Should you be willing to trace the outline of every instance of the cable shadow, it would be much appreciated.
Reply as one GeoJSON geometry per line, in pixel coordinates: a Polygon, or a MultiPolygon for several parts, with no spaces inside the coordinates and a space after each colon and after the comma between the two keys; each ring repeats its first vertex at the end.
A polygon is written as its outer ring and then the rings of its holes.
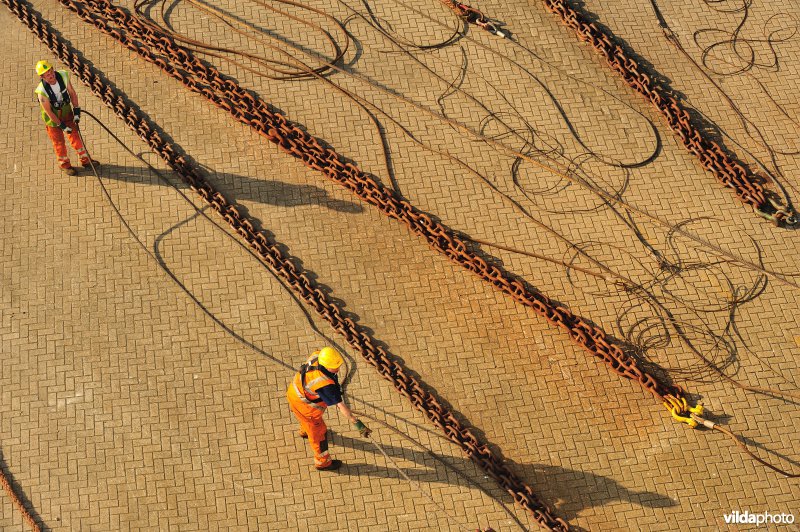
{"type": "MultiPolygon", "coordinates": [[[[360,204],[331,197],[325,189],[311,185],[301,185],[275,180],[252,177],[226,173],[209,171],[215,183],[221,186],[222,190],[234,190],[237,200],[241,200],[284,207],[296,207],[306,205],[317,205],[334,211],[351,214],[364,212],[364,207],[360,204]]],[[[97,169],[100,177],[112,180],[163,186],[168,185],[160,180],[145,168],[134,166],[124,166],[112,164],[104,164],[97,169]]],[[[190,189],[179,176],[167,169],[160,172],[180,189],[190,189]]]]}
{"type": "Polygon", "coordinates": [[[800,461],[792,457],[768,447],[764,444],[748,436],[739,436],[744,444],[758,449],[765,453],[777,458],[783,462],[787,463],[796,468],[800,468],[800,461]]]}
{"type": "MultiPolygon", "coordinates": [[[[612,479],[592,473],[545,464],[520,464],[510,460],[504,460],[510,469],[517,473],[532,487],[545,486],[548,493],[548,505],[562,518],[569,522],[572,530],[583,530],[574,524],[574,520],[583,510],[617,501],[622,501],[650,508],[662,508],[676,506],[678,502],[667,496],[652,492],[630,490],[612,479]],[[575,494],[582,494],[579,499],[575,494]]],[[[464,479],[437,472],[430,460],[424,460],[428,453],[437,459],[442,459],[445,463],[459,460],[463,463],[455,468],[462,470],[472,468],[471,462],[465,458],[441,457],[431,451],[424,453],[389,444],[380,444],[391,458],[414,463],[419,467],[409,466],[400,468],[408,477],[423,484],[447,484],[470,488],[475,487],[464,479]]],[[[345,462],[338,474],[357,477],[388,478],[404,480],[394,467],[385,467],[362,463],[345,462]]],[[[367,440],[357,439],[328,430],[332,443],[361,452],[368,452],[382,457],[377,448],[367,440]]],[[[513,505],[513,498],[499,490],[502,494],[495,499],[513,505]]]]}

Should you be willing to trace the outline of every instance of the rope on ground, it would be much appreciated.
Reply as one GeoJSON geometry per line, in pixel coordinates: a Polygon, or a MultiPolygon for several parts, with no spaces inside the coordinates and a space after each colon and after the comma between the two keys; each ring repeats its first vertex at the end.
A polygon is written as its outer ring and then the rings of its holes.
{"type": "MultiPolygon", "coordinates": [[[[284,146],[283,141],[281,141],[281,146],[287,148],[292,153],[296,155],[298,155],[294,149],[294,148],[298,148],[302,146],[303,145],[298,142],[292,142],[288,138],[287,141],[289,141],[292,146],[291,148],[284,146]]],[[[171,49],[169,48],[164,48],[162,45],[162,52],[168,53],[166,54],[170,56],[171,49]]],[[[579,334],[580,338],[579,342],[580,344],[585,346],[584,340],[583,340],[585,337],[579,334]]],[[[253,123],[254,122],[249,120],[245,122],[258,129],[260,128],[253,123]]],[[[141,48],[135,48],[137,52],[138,52],[142,55],[145,55],[146,58],[150,57],[146,55],[142,52],[141,48]]],[[[228,90],[223,96],[228,97],[232,96],[230,90],[228,90]]],[[[189,68],[190,71],[198,72],[202,72],[202,71],[196,68],[189,68]]],[[[120,40],[119,34],[114,33],[116,34],[112,35],[119,40],[120,40]]],[[[291,128],[292,132],[299,131],[297,128],[291,128]]],[[[175,71],[174,70],[168,71],[170,70],[167,71],[174,75],[175,75],[175,71]]],[[[191,85],[188,87],[195,89],[196,89],[196,85],[191,85]]],[[[205,91],[199,91],[204,95],[208,96],[205,91]]],[[[222,106],[225,108],[230,111],[232,110],[227,106],[222,106]]],[[[180,79],[186,84],[188,83],[182,78],[178,78],[180,79]]],[[[684,417],[688,415],[688,411],[684,413],[684,417]]],[[[734,261],[741,263],[739,259],[738,258],[734,261]]],[[[319,166],[319,167],[323,167],[324,166],[321,162],[319,166]]],[[[316,168],[318,167],[313,164],[310,165],[316,168]]],[[[328,81],[321,77],[319,78],[325,81],[328,81]]],[[[633,284],[629,282],[626,284],[630,285],[633,284]]],[[[305,139],[297,139],[297,141],[303,140],[305,139]]],[[[187,66],[184,66],[184,68],[188,68],[188,64],[187,66]]],[[[310,70],[309,71],[310,74],[313,74],[310,70]]],[[[214,101],[219,104],[220,103],[215,100],[214,101]]],[[[161,64],[157,61],[156,62],[157,64],[161,64]]],[[[306,157],[303,157],[304,160],[306,160],[306,157]]],[[[680,231],[679,229],[675,231],[680,231]]],[[[792,282],[787,280],[786,280],[788,282],[792,282]]],[[[123,42],[125,42],[124,39],[123,42]]],[[[185,59],[184,62],[186,62],[185,59]]],[[[550,317],[547,318],[550,319],[550,317]]],[[[338,67],[333,67],[336,68],[338,67]]],[[[213,82],[212,85],[213,87],[213,82]]],[[[613,362],[612,365],[613,367],[613,362]]]]}
{"type": "MultiPolygon", "coordinates": [[[[466,244],[450,230],[379,184],[357,167],[270,108],[264,101],[241,88],[234,80],[225,78],[218,70],[201,62],[188,51],[180,48],[166,35],[159,39],[154,38],[161,33],[149,26],[146,31],[129,13],[106,3],[89,0],[90,11],[68,0],[60,0],[86,21],[95,25],[146,59],[155,63],[190,89],[211,98],[215,103],[280,145],[284,150],[348,188],[389,216],[405,223],[412,231],[421,236],[436,250],[477,275],[520,303],[533,309],[553,324],[567,331],[572,339],[590,353],[606,362],[617,374],[637,381],[647,390],[663,401],[667,396],[683,397],[685,392],[680,387],[665,383],[640,368],[638,363],[619,346],[613,345],[605,332],[551,300],[543,294],[530,288],[519,279],[469,250],[466,244]],[[101,23],[106,11],[113,15],[126,31],[112,31],[101,23]],[[150,49],[150,45],[176,62],[179,67],[167,64],[150,49]],[[128,31],[149,45],[133,42],[127,35],[128,31]],[[195,76],[210,86],[201,88],[195,76]]],[[[402,393],[411,395],[405,382],[400,387],[402,393]]]]}
{"type": "MultiPolygon", "coordinates": [[[[630,279],[612,270],[579,249],[578,251],[605,272],[607,275],[535,253],[501,245],[475,238],[464,237],[464,239],[489,247],[501,249],[554,263],[606,281],[619,288],[629,291],[647,292],[646,290],[630,279]],[[613,275],[618,280],[613,280],[608,277],[613,275]]],[[[749,387],[742,384],[721,371],[705,357],[701,353],[697,353],[707,366],[726,380],[738,387],[756,393],[763,393],[798,398],[797,394],[769,388],[749,387]]],[[[302,63],[296,62],[301,71],[324,82],[331,84],[359,103],[357,97],[348,91],[340,88],[336,85],[302,63]]],[[[566,240],[564,237],[534,218],[517,204],[512,201],[529,219],[561,240],[566,240]]],[[[181,41],[199,45],[203,43],[179,35],[171,30],[166,30],[169,35],[181,41]]],[[[228,17],[218,10],[213,10],[214,15],[233,28],[233,20],[228,17]]],[[[138,15],[143,18],[141,23],[151,25],[157,29],[161,29],[153,20],[145,19],[142,10],[137,10],[138,15]]],[[[335,66],[336,59],[329,63],[328,67],[347,73],[347,71],[335,66]]],[[[683,418],[688,420],[688,411],[683,418]]],[[[235,51],[225,49],[232,53],[241,53],[235,51]]],[[[417,141],[411,136],[412,140],[417,141]]]]}
{"type": "Polygon", "coordinates": [[[11,500],[13,505],[18,509],[26,523],[36,532],[41,532],[41,527],[37,522],[31,510],[29,510],[23,502],[23,496],[12,484],[7,475],[4,467],[0,467],[0,483],[8,495],[11,500]]]}
{"type": "MultiPolygon", "coordinates": [[[[177,277],[166,265],[162,259],[153,254],[141,240],[122,215],[98,173],[80,129],[77,130],[90,158],[91,169],[113,209],[127,230],[145,252],[158,263],[159,267],[184,291],[205,314],[243,345],[267,357],[287,369],[294,370],[293,367],[267,353],[235,332],[211,312],[177,277]]],[[[665,404],[675,419],[694,427],[701,425],[720,432],[730,439],[744,452],[754,460],[768,468],[788,478],[799,478],[800,474],[793,474],[764,460],[758,456],[732,431],[702,417],[703,410],[702,405],[691,408],[683,400],[677,404],[673,401],[665,404]],[[680,412],[688,410],[689,416],[683,416],[680,412]]],[[[267,267],[252,251],[205,213],[205,209],[198,208],[191,199],[147,161],[132,150],[97,117],[84,109],[83,114],[88,115],[131,155],[141,161],[163,182],[172,188],[189,204],[196,210],[195,216],[200,215],[220,230],[261,264],[267,267]]],[[[291,291],[277,275],[268,268],[265,268],[280,284],[303,310],[314,331],[330,342],[335,343],[316,327],[310,317],[291,291]]],[[[370,442],[379,449],[386,459],[404,479],[413,484],[420,484],[411,479],[388,454],[378,442],[370,437],[370,442]]],[[[420,487],[420,491],[443,513],[464,530],[470,529],[434,500],[429,492],[420,487]]],[[[745,386],[723,374],[740,388],[765,393],[772,393],[797,398],[797,394],[770,389],[745,386]]],[[[527,252],[495,245],[495,247],[518,253],[527,254],[527,252]]],[[[547,257],[531,254],[533,257],[554,262],[559,262],[547,257]]],[[[606,279],[591,271],[583,272],[606,279]]],[[[346,381],[352,374],[348,368],[346,381]]],[[[387,425],[371,416],[366,416],[385,425],[387,425]]],[[[482,244],[493,245],[487,242],[476,241],[482,244]]],[[[411,437],[394,428],[406,437],[411,437]]],[[[429,449],[425,448],[428,453],[433,454],[429,449]]]]}
{"type": "MultiPolygon", "coordinates": [[[[218,81],[205,79],[208,71],[220,75],[216,69],[198,61],[189,50],[179,44],[159,26],[149,19],[134,17],[121,8],[111,6],[104,0],[88,0],[89,14],[71,0],[58,0],[68,8],[149,61],[158,65],[193,91],[201,94],[275,142],[279,142],[283,149],[295,156],[301,158],[311,167],[324,171],[325,165],[313,162],[314,154],[304,153],[303,138],[288,138],[280,141],[269,134],[269,126],[259,130],[260,124],[267,125],[270,121],[262,117],[244,119],[224,100],[229,98],[235,102],[235,92],[226,84],[222,90],[218,81]],[[153,45],[157,51],[177,62],[167,66],[163,58],[155,58],[153,52],[134,42],[120,31],[109,29],[107,23],[100,23],[95,9],[114,13],[111,18],[124,30],[146,45],[153,45]],[[195,76],[210,86],[205,88],[198,87],[196,79],[186,80],[195,76]],[[188,76],[177,71],[176,67],[187,71],[188,76]],[[124,24],[125,18],[130,19],[130,23],[124,24]],[[159,33],[164,39],[158,39],[159,33]]],[[[676,232],[700,245],[745,267],[765,274],[784,284],[800,289],[800,284],[790,278],[793,274],[784,274],[770,270],[669,222],[658,215],[653,214],[572,174],[569,164],[549,158],[549,164],[517,150],[458,121],[454,120],[394,91],[373,82],[364,76],[331,62],[328,67],[332,70],[361,82],[368,84],[375,89],[443,122],[450,126],[471,136],[509,156],[521,159],[589,191],[604,201],[617,205],[631,213],[640,215],[656,224],[676,232]]],[[[346,92],[327,77],[318,74],[310,67],[284,50],[272,45],[266,45],[272,50],[287,55],[294,66],[313,77],[346,92]]],[[[252,111],[252,103],[260,103],[260,98],[251,98],[245,104],[245,110],[252,111]]],[[[527,141],[509,126],[508,130],[522,141],[527,141]]],[[[295,130],[304,132],[292,124],[287,133],[295,130]]],[[[276,134],[281,135],[281,129],[275,128],[276,134]]],[[[303,51],[294,46],[289,46],[299,51],[303,51]]],[[[237,86],[236,81],[228,80],[237,86]]],[[[457,91],[466,94],[461,88],[457,91]]]]}
{"type": "Polygon", "coordinates": [[[699,415],[694,413],[690,415],[692,420],[696,423],[710,429],[715,430],[720,432],[733,441],[739,448],[753,459],[768,468],[788,478],[800,478],[800,473],[796,474],[791,473],[783,469],[773,465],[759,457],[752,451],[748,447],[742,440],[741,437],[735,434],[730,430],[702,417],[702,411],[699,415]]]}
{"type": "MultiPolygon", "coordinates": [[[[464,239],[483,245],[516,253],[558,264],[566,268],[575,270],[594,277],[602,279],[614,285],[619,288],[629,291],[637,291],[644,292],[644,288],[630,279],[612,270],[590,256],[578,250],[583,255],[605,272],[611,276],[617,277],[617,281],[611,280],[608,276],[601,273],[583,268],[534,253],[485,241],[480,239],[468,237],[463,237],[464,239]]],[[[791,392],[787,392],[770,388],[750,387],[740,383],[720,370],[705,357],[701,353],[697,353],[703,361],[712,371],[717,373],[723,378],[742,389],[757,393],[763,393],[793,398],[797,398],[798,394],[791,392]]],[[[348,91],[341,88],[329,80],[310,71],[307,66],[295,59],[299,69],[309,72],[310,77],[311,75],[341,91],[355,100],[357,97],[348,91]]],[[[525,215],[535,223],[557,237],[564,240],[562,236],[532,217],[523,209],[512,201],[516,208],[520,208],[525,215]]],[[[337,70],[341,73],[359,78],[348,71],[334,65],[330,67],[337,70]]],[[[671,229],[679,233],[684,233],[681,227],[671,229]]],[[[729,257],[735,262],[742,264],[738,257],[729,257]]],[[[215,14],[223,20],[226,20],[225,16],[219,12],[215,14]]],[[[763,268],[763,265],[752,263],[755,268],[763,268]]],[[[567,175],[562,175],[566,180],[571,178],[567,175]]],[[[154,24],[154,22],[148,19],[147,24],[154,24]]],[[[412,135],[411,140],[419,143],[412,135]]],[[[766,270],[762,270],[767,275],[771,274],[766,270]]],[[[455,89],[459,92],[463,92],[463,89],[455,89]]],[[[469,97],[474,100],[473,96],[467,95],[469,97]]],[[[683,413],[687,416],[690,412],[683,413]]],[[[156,24],[155,28],[160,28],[156,24]]],[[[392,121],[391,117],[386,116],[392,121]]],[[[487,138],[482,135],[481,138],[487,138]]],[[[418,106],[415,102],[413,105],[418,106]]],[[[458,159],[456,162],[461,163],[458,159]]],[[[424,109],[420,105],[419,108],[424,109]]]]}

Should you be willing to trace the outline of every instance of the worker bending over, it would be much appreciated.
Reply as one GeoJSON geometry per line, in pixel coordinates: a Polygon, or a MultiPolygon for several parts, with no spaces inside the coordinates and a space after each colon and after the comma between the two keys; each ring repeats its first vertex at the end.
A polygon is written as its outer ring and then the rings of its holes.
{"type": "Polygon", "coordinates": [[[343,463],[339,460],[332,460],[328,451],[327,428],[322,415],[328,407],[336,406],[339,410],[354,426],[363,437],[371,435],[371,430],[355,417],[351,410],[343,401],[341,388],[338,381],[338,372],[344,360],[338,351],[330,347],[324,347],[320,351],[314,352],[293,379],[287,391],[287,398],[292,412],[300,423],[300,436],[308,439],[314,453],[315,466],[317,470],[326,471],[339,469],[343,463]]]}

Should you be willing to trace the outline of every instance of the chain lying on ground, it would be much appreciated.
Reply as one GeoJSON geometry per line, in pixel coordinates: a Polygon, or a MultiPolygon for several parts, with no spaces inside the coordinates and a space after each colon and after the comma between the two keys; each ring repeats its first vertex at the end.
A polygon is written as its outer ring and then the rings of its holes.
{"type": "Polygon", "coordinates": [[[0,467],[0,483],[11,499],[14,506],[20,511],[25,522],[36,532],[40,532],[42,530],[33,515],[25,505],[20,496],[14,488],[5,473],[4,468],[0,467]]]}
{"type": "Polygon", "coordinates": [[[500,37],[507,37],[507,34],[501,30],[487,17],[483,13],[477,9],[454,0],[439,0],[443,5],[453,11],[466,22],[473,24],[487,31],[500,37]]]}
{"type": "MultiPolygon", "coordinates": [[[[191,90],[202,94],[245,124],[249,125],[277,144],[285,151],[344,186],[391,217],[402,221],[413,231],[427,240],[430,246],[469,270],[524,305],[532,308],[551,323],[567,330],[573,340],[589,352],[602,359],[619,375],[635,380],[660,399],[675,420],[697,428],[704,410],[702,405],[690,407],[681,387],[665,385],[641,369],[636,362],[617,346],[610,344],[604,332],[562,307],[557,307],[546,295],[528,290],[523,283],[469,251],[466,244],[445,227],[380,185],[354,165],[345,161],[340,155],[271,109],[262,99],[247,92],[233,80],[225,79],[218,70],[202,62],[155,26],[139,18],[133,18],[124,10],[110,6],[106,0],[87,0],[87,4],[98,6],[103,13],[113,12],[111,18],[120,30],[105,31],[120,42],[146,59],[156,64],[191,90]],[[163,58],[158,57],[149,49],[130,39],[127,33],[133,34],[175,62],[165,66],[163,58]],[[255,118],[248,117],[243,108],[253,113],[255,118]],[[191,77],[188,73],[194,73],[200,81],[191,77]],[[255,101],[257,106],[251,107],[250,101],[255,101]],[[208,96],[212,90],[215,97],[208,96]]],[[[102,28],[95,20],[106,22],[97,12],[88,13],[73,9],[81,18],[102,28]]],[[[69,7],[73,0],[58,0],[69,7]]],[[[761,388],[762,393],[774,391],[761,388]]],[[[780,391],[778,395],[792,395],[780,391]]]]}
{"type": "Polygon", "coordinates": [[[731,188],[742,202],[753,207],[757,214],[778,224],[793,225],[800,224],[800,217],[790,206],[782,205],[775,194],[764,190],[759,178],[715,142],[704,137],[691,121],[689,112],[666,88],[641,70],[640,66],[620,45],[615,43],[612,37],[598,28],[596,24],[587,22],[582,15],[570,6],[566,0],[544,0],[547,8],[561,17],[563,23],[573,29],[581,40],[589,43],[606,58],[609,65],[623,77],[626,83],[654,104],[689,151],[699,158],[701,165],[710,172],[725,186],[731,188]]]}
{"type": "Polygon", "coordinates": [[[264,101],[245,90],[233,80],[224,78],[218,70],[202,62],[155,27],[142,22],[120,8],[113,6],[104,0],[87,0],[85,6],[70,0],[58,0],[65,6],[147,60],[157,65],[192,91],[202,94],[242,122],[251,126],[287,152],[355,193],[365,201],[381,209],[387,216],[402,221],[414,232],[425,239],[430,246],[545,318],[552,324],[564,329],[574,341],[594,356],[602,359],[619,375],[635,380],[661,400],[673,415],[690,424],[689,411],[682,388],[665,384],[641,369],[636,362],[618,346],[611,344],[605,332],[550,300],[547,296],[526,287],[524,283],[470,251],[465,243],[445,227],[380,185],[367,174],[278,113],[274,112],[264,101]],[[158,56],[147,45],[168,58],[158,56]],[[112,21],[118,28],[110,27],[112,21]]]}
{"type": "MultiPolygon", "coordinates": [[[[278,364],[294,374],[295,368],[272,356],[237,334],[204,305],[169,268],[158,251],[159,236],[152,252],[145,244],[120,211],[103,181],[94,162],[90,158],[90,167],[112,209],[129,234],[146,254],[157,263],[163,272],[210,318],[218,325],[240,343],[246,347],[278,364]]],[[[171,227],[168,232],[199,216],[214,226],[251,256],[255,258],[260,265],[264,266],[259,257],[233,234],[205,213],[205,207],[200,209],[171,181],[144,159],[141,155],[136,153],[116,135],[95,115],[84,108],[82,116],[91,118],[128,153],[146,166],[161,182],[175,190],[180,197],[195,209],[195,213],[171,227]]],[[[270,268],[265,268],[301,308],[314,332],[329,345],[335,343],[331,338],[318,329],[293,291],[286,285],[281,277],[270,268]]],[[[419,491],[441,512],[452,522],[458,524],[464,531],[469,529],[461,520],[436,501],[429,492],[419,486],[419,491]]],[[[372,442],[386,457],[388,462],[410,483],[415,484],[386,452],[382,445],[372,438],[372,442]]],[[[351,375],[349,369],[341,384],[343,396],[346,390],[346,384],[351,375]]],[[[79,129],[76,129],[83,145],[88,146],[79,129]]],[[[339,345],[335,347],[342,351],[339,345]]],[[[431,451],[427,452],[436,457],[431,451]]]]}
{"type": "Polygon", "coordinates": [[[535,495],[533,490],[503,464],[502,460],[474,435],[471,429],[463,425],[420,381],[408,374],[407,369],[386,353],[363,327],[344,315],[342,310],[281,251],[278,244],[270,241],[263,231],[257,230],[251,220],[245,217],[218,191],[199,174],[173,144],[163,139],[161,134],[145,120],[140,112],[118,94],[50,28],[30,6],[20,0],[2,0],[18,18],[72,70],[78,78],[85,84],[155,151],[166,161],[168,165],[244,239],[265,262],[285,280],[289,286],[337,330],[386,379],[419,410],[465,452],[469,458],[490,475],[543,527],[553,530],[568,530],[568,523],[556,517],[535,495]]]}

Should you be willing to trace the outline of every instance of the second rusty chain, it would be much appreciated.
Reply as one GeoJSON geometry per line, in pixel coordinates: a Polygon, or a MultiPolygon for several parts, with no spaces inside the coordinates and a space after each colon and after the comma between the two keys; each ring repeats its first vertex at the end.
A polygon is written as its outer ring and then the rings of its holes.
{"type": "MultiPolygon", "coordinates": [[[[732,157],[717,143],[704,137],[691,120],[690,114],[671,92],[643,71],[637,61],[628,55],[626,51],[594,23],[588,22],[564,0],[545,0],[546,8],[561,17],[563,23],[573,29],[582,41],[590,43],[623,78],[625,82],[651,102],[665,118],[669,126],[680,138],[685,147],[699,159],[701,165],[715,176],[724,186],[733,189],[740,201],[753,207],[756,213],[778,225],[794,226],[800,224],[798,213],[788,205],[782,204],[775,193],[765,190],[761,183],[761,178],[732,157]]],[[[487,16],[478,10],[454,0],[438,0],[464,20],[502,37],[506,37],[487,16]]],[[[675,36],[668,33],[667,38],[673,40],[675,36]]]]}
{"type": "Polygon", "coordinates": [[[491,33],[504,38],[509,36],[496,26],[498,25],[487,17],[479,10],[468,5],[454,0],[439,0],[442,4],[453,11],[466,22],[473,24],[491,33]]]}
{"type": "Polygon", "coordinates": [[[63,5],[177,79],[189,89],[203,95],[244,123],[248,124],[290,154],[344,186],[391,217],[402,221],[414,232],[424,238],[430,246],[545,318],[552,324],[564,329],[575,342],[593,355],[603,360],[617,374],[636,381],[653,394],[676,416],[689,421],[690,410],[682,388],[660,382],[656,377],[641,369],[636,361],[611,341],[605,332],[563,307],[556,304],[545,295],[528,288],[524,283],[472,252],[464,242],[444,226],[379,184],[354,164],[346,161],[337,153],[269,107],[264,101],[245,90],[237,82],[226,78],[215,68],[204,63],[154,26],[142,22],[126,11],[103,0],[88,0],[85,5],[69,0],[59,0],[63,5]],[[169,58],[159,57],[143,43],[169,58]],[[136,43],[127,33],[142,41],[136,43]],[[109,22],[120,27],[111,28],[109,22]],[[683,405],[676,412],[675,405],[683,405]]]}
{"type": "Polygon", "coordinates": [[[704,137],[691,120],[690,114],[672,93],[644,71],[636,60],[594,23],[590,23],[565,0],[544,0],[547,9],[559,16],[564,24],[573,29],[581,40],[588,43],[605,58],[609,65],[622,76],[626,83],[651,102],[665,118],[669,126],[680,138],[685,147],[699,159],[701,165],[710,172],[725,186],[732,189],[742,202],[753,207],[756,213],[778,225],[794,226],[800,224],[800,216],[788,205],[782,204],[774,193],[765,190],[759,177],[730,155],[717,143],[704,137]]]}

